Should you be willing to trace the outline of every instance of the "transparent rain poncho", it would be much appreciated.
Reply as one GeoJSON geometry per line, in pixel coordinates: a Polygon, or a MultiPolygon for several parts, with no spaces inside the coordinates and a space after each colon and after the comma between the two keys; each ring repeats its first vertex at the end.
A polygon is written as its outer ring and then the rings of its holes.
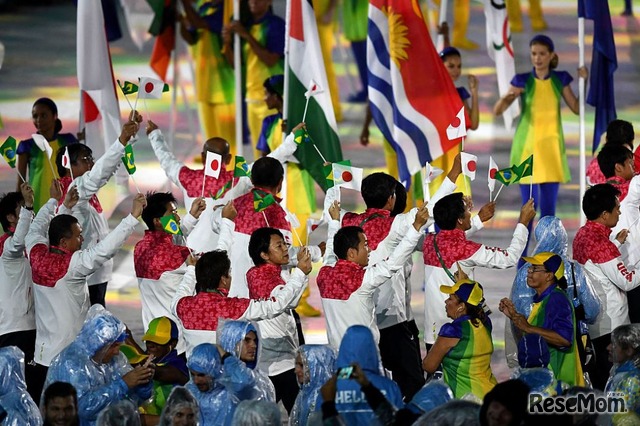
{"type": "Polygon", "coordinates": [[[108,406],[124,399],[130,399],[136,407],[151,396],[152,382],[129,389],[122,377],[132,369],[124,355],[120,352],[109,361],[105,363],[104,358],[111,345],[117,341],[121,341],[125,334],[125,326],[119,319],[99,305],[93,305],[89,310],[87,317],[79,334],[73,342],[54,358],[49,368],[44,388],[56,381],[68,382],[76,388],[78,396],[78,413],[80,420],[80,425],[95,425],[99,413],[108,406]]]}
{"type": "Polygon", "coordinates": [[[217,346],[209,343],[204,343],[195,347],[187,363],[189,371],[207,375],[209,380],[209,388],[202,392],[194,382],[193,377],[185,386],[197,400],[200,408],[200,425],[207,426],[230,425],[237,405],[239,401],[232,390],[253,384],[253,380],[246,368],[236,357],[232,356],[226,359],[223,367],[217,346]]]}
{"type": "Polygon", "coordinates": [[[141,422],[137,407],[130,400],[121,400],[107,407],[98,415],[97,426],[140,426],[141,422]]]}
{"type": "Polygon", "coordinates": [[[0,348],[0,408],[6,412],[5,420],[1,424],[4,426],[36,426],[43,424],[40,412],[38,408],[27,391],[24,369],[24,353],[18,348],[14,346],[0,348]]]}
{"type": "Polygon", "coordinates": [[[197,400],[185,387],[179,386],[173,389],[167,400],[161,415],[159,423],[159,426],[173,426],[174,417],[177,413],[186,408],[191,409],[194,415],[193,423],[194,425],[198,424],[199,418],[199,406],[197,400]]]}
{"type": "Polygon", "coordinates": [[[254,332],[257,337],[256,359],[248,363],[243,363],[247,366],[255,384],[251,387],[247,387],[235,390],[236,396],[241,400],[251,399],[252,400],[264,400],[274,402],[276,401],[275,390],[273,384],[266,373],[257,368],[260,342],[258,331],[251,323],[245,321],[227,320],[219,328],[217,335],[218,344],[227,352],[232,354],[239,359],[241,354],[245,336],[250,332],[254,332]]]}
{"type": "Polygon", "coordinates": [[[232,426],[282,426],[280,408],[276,403],[268,401],[255,401],[248,400],[240,402],[237,407],[233,417],[232,426]]]}
{"type": "MultiPolygon", "coordinates": [[[[568,239],[567,233],[560,219],[554,216],[545,216],[539,220],[534,232],[537,243],[531,255],[543,252],[552,252],[561,256],[565,266],[565,276],[568,285],[566,291],[569,298],[573,303],[574,308],[580,306],[584,307],[584,321],[581,321],[580,327],[581,333],[585,334],[588,330],[587,324],[593,324],[601,312],[601,302],[593,287],[587,280],[582,266],[567,256],[568,239]],[[577,291],[577,298],[574,298],[574,287],[577,291]]],[[[527,317],[531,312],[535,291],[527,286],[527,272],[530,264],[526,263],[518,269],[512,288],[510,297],[514,304],[517,311],[527,317]]],[[[516,366],[517,355],[515,351],[516,347],[510,334],[514,336],[519,335],[508,320],[506,356],[510,366],[516,366]]]]}
{"type": "Polygon", "coordinates": [[[453,393],[450,387],[441,379],[432,380],[426,384],[417,392],[409,403],[407,403],[406,408],[411,410],[417,414],[426,413],[448,402],[453,399],[453,393]]]}
{"type": "Polygon", "coordinates": [[[298,394],[290,415],[289,424],[293,426],[300,426],[307,425],[310,415],[315,412],[321,417],[321,413],[316,411],[316,405],[321,387],[329,380],[335,370],[336,353],[330,346],[326,345],[308,344],[299,347],[298,352],[301,358],[304,370],[304,383],[300,384],[301,389],[298,394]]]}

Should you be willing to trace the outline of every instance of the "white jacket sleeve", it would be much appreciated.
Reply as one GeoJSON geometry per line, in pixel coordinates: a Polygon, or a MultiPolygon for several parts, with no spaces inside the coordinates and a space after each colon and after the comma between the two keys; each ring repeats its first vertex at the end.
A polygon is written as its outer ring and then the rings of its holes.
{"type": "Polygon", "coordinates": [[[100,188],[104,186],[116,171],[121,162],[121,158],[124,154],[124,147],[117,139],[108,149],[103,156],[98,159],[90,170],[83,175],[78,177],[72,182],[71,186],[77,186],[79,198],[87,200],[97,193],[100,188]]]}
{"type": "Polygon", "coordinates": [[[516,266],[527,242],[528,232],[528,228],[519,222],[515,230],[510,244],[507,249],[502,249],[495,247],[491,247],[483,245],[470,258],[459,261],[460,265],[468,267],[479,266],[495,269],[504,269],[516,266]]]}
{"type": "Polygon", "coordinates": [[[640,285],[640,275],[635,272],[637,271],[629,271],[620,257],[618,257],[607,262],[598,264],[597,265],[605,276],[617,287],[624,291],[629,291],[636,288],[640,285]]]}
{"type": "MultiPolygon", "coordinates": [[[[335,201],[340,202],[340,195],[341,195],[339,186],[334,186],[327,189],[324,200],[323,209],[322,220],[328,222],[332,220],[328,210],[335,201]]],[[[345,210],[341,209],[339,222],[341,223],[342,219],[346,212],[345,210]]]]}
{"type": "Polygon", "coordinates": [[[235,223],[227,218],[221,218],[220,232],[217,247],[216,245],[216,250],[223,250],[227,252],[227,253],[231,253],[232,246],[233,240],[233,235],[235,228],[235,223]]]}
{"type": "Polygon", "coordinates": [[[247,309],[239,319],[250,321],[256,321],[273,318],[277,316],[293,305],[295,300],[299,299],[308,282],[308,278],[300,269],[296,268],[292,272],[290,278],[284,286],[279,286],[272,291],[270,300],[251,300],[247,309]]]}
{"type": "Polygon", "coordinates": [[[18,259],[24,257],[25,243],[26,236],[29,230],[32,221],[34,217],[32,210],[21,207],[19,219],[12,237],[8,238],[5,242],[2,257],[10,259],[18,259]]]}
{"type": "Polygon", "coordinates": [[[180,170],[184,165],[183,163],[178,161],[172,152],[170,152],[160,129],[156,129],[149,134],[149,140],[153,150],[160,163],[161,166],[167,176],[174,184],[180,188],[183,188],[179,181],[179,174],[180,170]]]}
{"type": "Polygon", "coordinates": [[[50,222],[54,216],[58,201],[52,198],[51,198],[41,208],[33,221],[25,238],[25,241],[28,255],[32,248],[38,244],[42,244],[49,245],[48,234],[48,230],[50,222]]]}
{"type": "Polygon", "coordinates": [[[72,278],[81,278],[89,275],[102,266],[102,264],[113,257],[131,234],[139,221],[131,215],[129,215],[122,220],[120,224],[101,241],[97,244],[87,249],[77,251],[73,255],[69,267],[69,272],[72,278]]]}
{"type": "Polygon", "coordinates": [[[475,233],[484,228],[484,224],[478,215],[476,215],[472,217],[471,222],[471,227],[469,230],[465,231],[465,235],[468,239],[469,238],[475,234],[475,233]]]}
{"type": "Polygon", "coordinates": [[[296,151],[298,147],[294,140],[294,135],[292,131],[286,137],[282,144],[277,148],[266,156],[276,159],[283,164],[293,160],[293,156],[296,151]]]}
{"type": "Polygon", "coordinates": [[[196,282],[195,275],[195,265],[188,265],[187,269],[180,282],[172,299],[171,306],[171,311],[174,316],[178,319],[177,310],[177,304],[182,298],[191,296],[195,295],[195,286],[196,282]]]}
{"type": "Polygon", "coordinates": [[[328,224],[328,237],[324,257],[323,266],[331,266],[336,264],[338,259],[334,251],[334,237],[340,228],[340,222],[336,220],[331,220],[328,224]]]}
{"type": "Polygon", "coordinates": [[[195,218],[191,213],[187,213],[181,220],[180,227],[182,232],[185,237],[189,236],[197,224],[198,222],[198,218],[195,218]]]}

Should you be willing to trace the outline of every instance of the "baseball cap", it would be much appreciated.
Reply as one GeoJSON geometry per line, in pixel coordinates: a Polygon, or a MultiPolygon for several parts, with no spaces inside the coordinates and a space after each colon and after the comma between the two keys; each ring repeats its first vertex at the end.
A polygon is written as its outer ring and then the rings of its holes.
{"type": "Polygon", "coordinates": [[[142,362],[148,358],[148,354],[141,354],[135,347],[128,345],[121,345],[119,349],[126,357],[129,363],[133,365],[137,364],[142,362]]]}
{"type": "Polygon", "coordinates": [[[541,252],[531,257],[523,257],[523,260],[530,263],[532,265],[540,265],[544,266],[547,271],[552,272],[557,280],[563,279],[565,270],[564,267],[564,263],[561,257],[555,253],[547,252],[541,252]]]}
{"type": "Polygon", "coordinates": [[[165,345],[172,339],[179,339],[179,333],[176,323],[169,318],[164,316],[153,319],[150,323],[147,331],[141,340],[146,341],[150,341],[161,345],[165,345]]]}
{"type": "Polygon", "coordinates": [[[482,286],[477,282],[467,279],[463,279],[456,282],[453,286],[443,285],[440,286],[440,292],[447,294],[455,294],[461,300],[473,306],[478,306],[482,303],[484,299],[482,286]]]}

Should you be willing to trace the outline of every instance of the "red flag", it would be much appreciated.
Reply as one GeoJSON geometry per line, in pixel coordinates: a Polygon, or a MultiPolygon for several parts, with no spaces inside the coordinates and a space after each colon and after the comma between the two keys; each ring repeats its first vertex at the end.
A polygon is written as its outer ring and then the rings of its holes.
{"type": "Polygon", "coordinates": [[[150,66],[153,70],[163,81],[166,80],[166,76],[171,58],[171,53],[175,45],[175,32],[173,27],[168,26],[160,35],[156,37],[150,61],[150,66]]]}

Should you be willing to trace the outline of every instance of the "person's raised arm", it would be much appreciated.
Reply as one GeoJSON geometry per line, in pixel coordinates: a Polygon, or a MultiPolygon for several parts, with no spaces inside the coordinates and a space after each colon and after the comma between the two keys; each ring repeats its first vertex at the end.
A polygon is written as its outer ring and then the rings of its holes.
{"type": "Polygon", "coordinates": [[[60,182],[55,179],[51,181],[50,192],[50,198],[44,206],[40,210],[33,221],[25,238],[27,253],[28,254],[35,245],[42,244],[49,245],[48,234],[49,225],[55,213],[59,201],[62,197],[62,190],[60,182]]]}
{"type": "Polygon", "coordinates": [[[222,208],[221,215],[220,233],[216,250],[224,250],[229,254],[231,251],[233,240],[233,234],[235,229],[235,225],[234,221],[237,216],[237,211],[232,201],[230,201],[222,208]]]}
{"type": "Polygon", "coordinates": [[[494,106],[493,113],[497,116],[501,116],[505,110],[509,108],[510,105],[514,102],[517,97],[521,95],[524,89],[519,87],[511,86],[508,93],[504,96],[499,99],[494,106]]]}
{"type": "Polygon", "coordinates": [[[471,123],[470,124],[470,130],[476,130],[479,125],[479,112],[478,89],[478,78],[474,75],[468,75],[469,88],[471,92],[471,104],[472,105],[468,106],[465,101],[465,108],[469,114],[471,123]]]}
{"type": "Polygon", "coordinates": [[[182,188],[179,179],[180,170],[184,167],[184,163],[178,161],[174,154],[169,149],[165,141],[163,134],[156,124],[152,120],[147,120],[146,132],[155,155],[165,173],[171,182],[180,188],[182,188]]]}
{"type": "Polygon", "coordinates": [[[28,183],[21,183],[21,192],[24,200],[24,204],[20,209],[20,213],[16,227],[13,236],[5,241],[4,247],[2,253],[2,257],[13,258],[24,258],[25,242],[26,236],[34,216],[33,215],[34,191],[28,183]]]}

